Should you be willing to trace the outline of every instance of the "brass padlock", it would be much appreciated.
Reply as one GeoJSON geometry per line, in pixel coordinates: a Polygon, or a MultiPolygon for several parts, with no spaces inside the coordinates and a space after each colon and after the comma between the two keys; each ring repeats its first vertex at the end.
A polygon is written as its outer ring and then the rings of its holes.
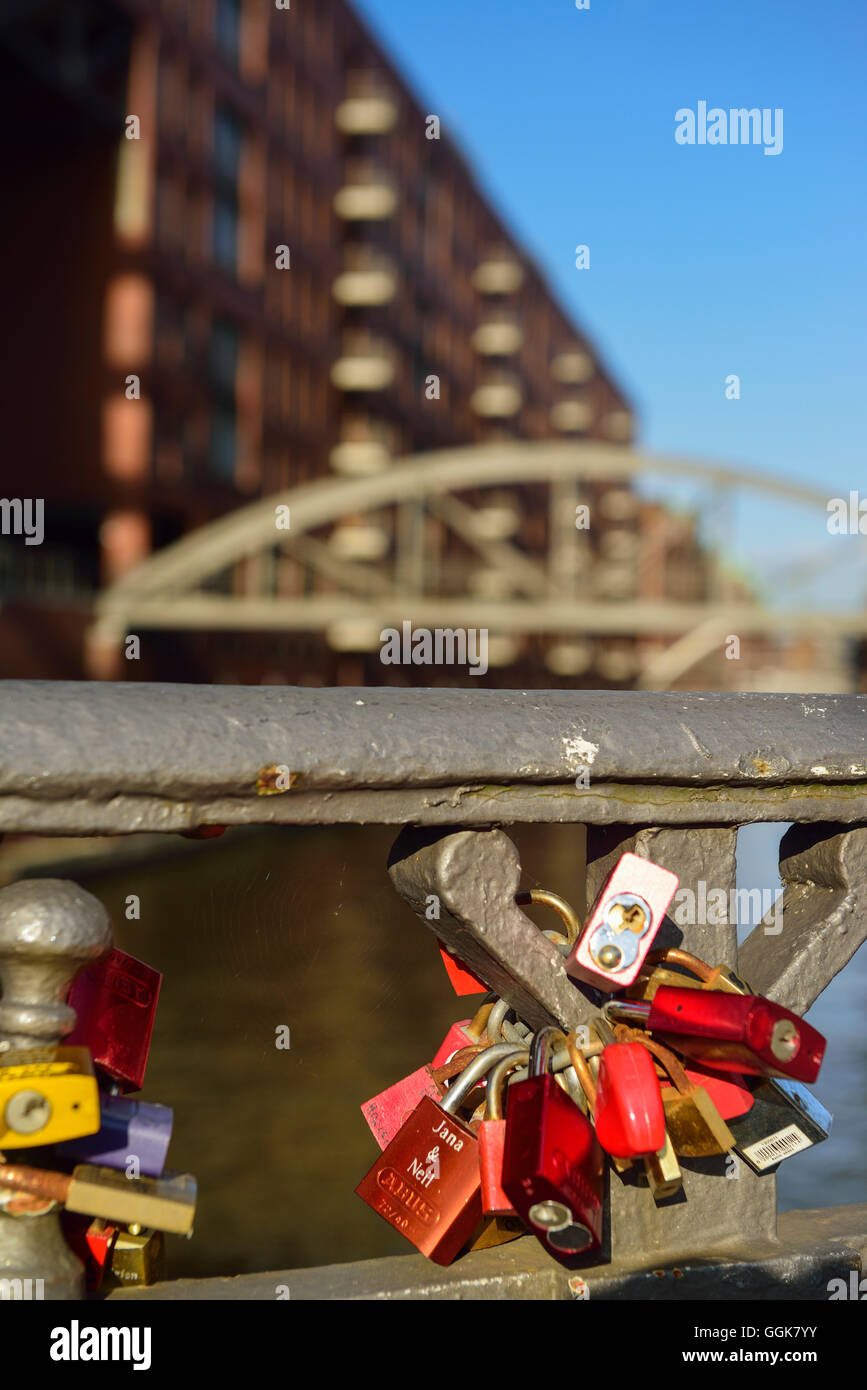
{"type": "Polygon", "coordinates": [[[85,1047],[43,1047],[6,1052],[0,1066],[0,1149],[26,1148],[63,1142],[96,1134],[101,1124],[98,1088],[89,1052],[85,1047]]]}
{"type": "Polygon", "coordinates": [[[138,1223],[176,1234],[188,1234],[192,1230],[195,1213],[197,1185],[191,1174],[166,1173],[160,1178],[127,1178],[117,1169],[77,1164],[71,1175],[35,1167],[0,1163],[0,1187],[30,1194],[62,1203],[71,1212],[102,1218],[115,1224],[138,1223]]]}
{"type": "Polygon", "coordinates": [[[670,1135],[666,1129],[666,1143],[658,1153],[643,1158],[644,1173],[643,1177],[647,1184],[656,1203],[662,1202],[680,1191],[683,1185],[682,1173],[670,1135]]]}
{"type": "Polygon", "coordinates": [[[165,1242],[163,1232],[133,1224],[119,1232],[113,1247],[111,1262],[111,1275],[121,1286],[147,1286],[165,1279],[165,1242]]]}
{"type": "Polygon", "coordinates": [[[642,1033],[621,1024],[615,1030],[618,1040],[639,1042],[659,1060],[673,1083],[673,1087],[662,1087],[662,1095],[667,1131],[676,1154],[687,1157],[705,1157],[727,1152],[734,1147],[734,1137],[706,1089],[690,1082],[685,1070],[673,1052],[664,1045],[642,1033]]]}

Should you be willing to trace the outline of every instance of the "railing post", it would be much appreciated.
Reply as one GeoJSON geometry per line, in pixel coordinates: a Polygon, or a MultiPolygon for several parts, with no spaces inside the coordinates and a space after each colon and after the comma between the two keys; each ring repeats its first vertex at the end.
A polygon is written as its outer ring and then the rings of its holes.
{"type": "MultiPolygon", "coordinates": [[[[720,1156],[700,1159],[682,1158],[683,1189],[678,1198],[656,1206],[646,1190],[635,1185],[631,1173],[622,1178],[612,1171],[610,1179],[611,1231],[611,1258],[632,1263],[656,1255],[698,1254],[728,1241],[746,1242],[776,1239],[776,1182],[774,1174],[756,1175],[745,1163],[720,1156]]],[[[704,913],[700,906],[712,890],[722,890],[729,905],[736,885],[736,826],[589,827],[587,849],[587,898],[591,902],[622,852],[631,851],[679,874],[679,890],[690,891],[699,911],[680,915],[714,917],[717,921],[686,921],[678,927],[673,919],[674,902],[656,940],[659,947],[680,946],[714,965],[724,963],[737,968],[737,930],[730,913],[704,913]]]]}
{"type": "MultiPolygon", "coordinates": [[[[104,957],[112,943],[111,925],[106,910],[96,898],[69,880],[23,880],[0,889],[0,1063],[9,1050],[59,1045],[75,1025],[75,1013],[64,1001],[73,979],[83,967],[104,957]]],[[[84,1293],[83,1268],[63,1238],[57,1206],[10,1192],[0,1198],[0,1277],[43,1282],[29,1286],[43,1291],[47,1299],[81,1298],[84,1293]]],[[[39,1162],[39,1150],[15,1150],[14,1160],[39,1162]]]]}

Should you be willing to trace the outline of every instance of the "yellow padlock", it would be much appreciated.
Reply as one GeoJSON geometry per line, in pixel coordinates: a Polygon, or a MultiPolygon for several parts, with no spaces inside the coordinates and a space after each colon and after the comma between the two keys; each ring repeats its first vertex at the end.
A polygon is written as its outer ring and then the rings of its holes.
{"type": "Polygon", "coordinates": [[[101,1122],[98,1088],[89,1051],[83,1047],[46,1047],[7,1052],[0,1056],[0,1150],[48,1145],[98,1133],[101,1122]]]}

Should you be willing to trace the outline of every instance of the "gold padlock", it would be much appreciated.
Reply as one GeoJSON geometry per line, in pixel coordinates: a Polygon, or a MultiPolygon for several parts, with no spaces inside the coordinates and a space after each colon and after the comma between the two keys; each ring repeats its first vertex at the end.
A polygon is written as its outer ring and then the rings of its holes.
{"type": "Polygon", "coordinates": [[[3,1053],[0,1069],[0,1148],[10,1149],[52,1144],[96,1134],[101,1124],[98,1088],[89,1051],[83,1047],[44,1047],[3,1053]]]}
{"type": "Polygon", "coordinates": [[[123,1286],[150,1285],[165,1279],[165,1244],[163,1232],[133,1224],[119,1232],[112,1251],[111,1272],[113,1279],[123,1286]]]}
{"type": "Polygon", "coordinates": [[[674,1195],[682,1189],[683,1183],[682,1173],[670,1135],[666,1129],[666,1141],[663,1147],[656,1153],[643,1158],[644,1173],[638,1181],[646,1181],[655,1202],[659,1203],[674,1195]]]}

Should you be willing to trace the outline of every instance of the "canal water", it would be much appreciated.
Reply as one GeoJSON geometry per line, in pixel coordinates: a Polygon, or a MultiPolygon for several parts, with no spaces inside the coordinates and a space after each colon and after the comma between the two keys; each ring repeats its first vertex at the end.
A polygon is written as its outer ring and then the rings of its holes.
{"type": "MultiPolygon", "coordinates": [[[[144,1099],[172,1106],[176,1114],[169,1166],[197,1174],[201,1202],[193,1239],[168,1238],[171,1277],[275,1270],[409,1252],[410,1247],[354,1195],[354,1188],[379,1152],[358,1109],[361,1102],[428,1060],[453,1021],[472,1011],[451,993],[433,938],[391,888],[385,868],[394,828],[331,827],[232,830],[220,839],[196,843],[167,838],[165,852],[148,836],[139,859],[131,836],[123,854],[62,868],[98,896],[112,913],[117,944],[165,973],[144,1099]],[[126,920],[124,903],[133,894],[140,898],[140,920],[126,920]],[[275,1046],[288,1028],[290,1047],[275,1046]]],[[[815,1207],[867,1200],[864,1171],[867,1043],[863,1026],[867,957],[863,952],[833,984],[809,1015],[829,1040],[826,1062],[815,1092],[836,1115],[832,1140],[783,1164],[779,1171],[781,1208],[815,1207]]],[[[524,886],[543,885],[558,891],[582,908],[583,832],[579,826],[510,827],[524,866],[524,886]]],[[[767,827],[746,842],[741,885],[768,884],[768,857],[780,828],[767,827]]],[[[549,924],[545,909],[530,909],[541,926],[549,924]]]]}

